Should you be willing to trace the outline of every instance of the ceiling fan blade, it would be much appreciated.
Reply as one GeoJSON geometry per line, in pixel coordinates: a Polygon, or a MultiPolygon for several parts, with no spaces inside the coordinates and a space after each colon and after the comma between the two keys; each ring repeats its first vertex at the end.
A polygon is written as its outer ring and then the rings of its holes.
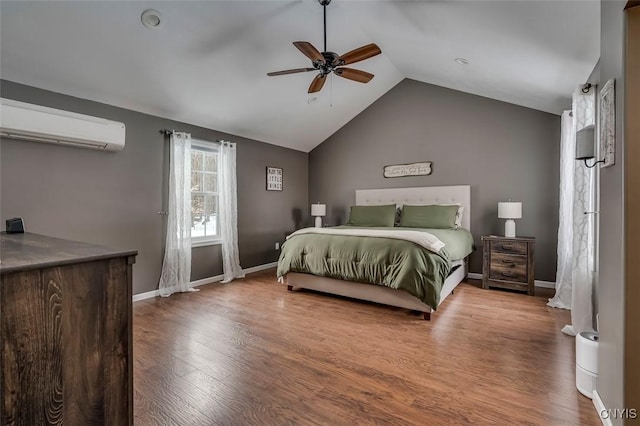
{"type": "Polygon", "coordinates": [[[297,69],[292,69],[274,72],[270,72],[266,74],[269,76],[275,76],[291,74],[312,71],[317,70],[314,68],[299,68],[297,69]]]}
{"type": "Polygon", "coordinates": [[[314,93],[319,92],[322,88],[326,80],[326,75],[324,74],[318,74],[313,80],[310,86],[309,85],[308,93],[314,93]]]}
{"type": "Polygon", "coordinates": [[[337,65],[346,65],[358,62],[372,57],[377,55],[381,53],[381,50],[374,42],[351,51],[339,57],[337,65]]]}
{"type": "Polygon", "coordinates": [[[368,83],[374,76],[373,74],[363,71],[357,69],[347,68],[336,68],[334,71],[335,74],[344,78],[363,83],[368,83]]]}
{"type": "Polygon", "coordinates": [[[303,41],[297,41],[292,43],[305,55],[310,59],[315,62],[319,62],[324,63],[325,59],[324,57],[311,43],[303,41]]]}

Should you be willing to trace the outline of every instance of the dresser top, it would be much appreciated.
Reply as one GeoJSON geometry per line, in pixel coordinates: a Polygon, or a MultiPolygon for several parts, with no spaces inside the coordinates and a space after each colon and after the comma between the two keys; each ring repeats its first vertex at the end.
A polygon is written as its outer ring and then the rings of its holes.
{"type": "Polygon", "coordinates": [[[3,232],[0,236],[0,274],[27,270],[38,269],[119,257],[137,256],[137,251],[128,250],[117,250],[102,246],[67,240],[30,233],[16,234],[7,234],[3,232]]]}

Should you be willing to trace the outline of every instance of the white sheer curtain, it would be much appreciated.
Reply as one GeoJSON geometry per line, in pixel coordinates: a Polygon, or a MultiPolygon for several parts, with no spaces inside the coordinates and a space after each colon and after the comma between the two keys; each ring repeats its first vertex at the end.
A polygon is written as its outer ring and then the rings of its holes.
{"type": "Polygon", "coordinates": [[[161,276],[159,284],[159,291],[162,296],[168,296],[175,292],[198,291],[190,286],[191,254],[191,134],[174,132],[170,138],[169,198],[165,250],[161,276]]]}
{"type": "Polygon", "coordinates": [[[218,210],[222,243],[223,275],[223,283],[227,283],[236,278],[243,278],[244,274],[239,261],[237,222],[237,188],[236,165],[236,144],[225,141],[220,141],[220,147],[218,169],[219,201],[218,210]]]}
{"type": "Polygon", "coordinates": [[[556,308],[571,309],[573,257],[573,219],[574,177],[576,162],[575,158],[576,140],[576,134],[573,117],[571,111],[564,111],[561,118],[560,177],[559,222],[557,255],[558,259],[555,288],[555,296],[549,300],[548,305],[556,308]]]}
{"type": "Polygon", "coordinates": [[[593,330],[592,305],[594,254],[594,233],[593,214],[584,214],[594,210],[595,180],[594,170],[586,167],[584,163],[575,159],[576,132],[595,123],[595,97],[593,89],[585,94],[579,88],[573,95],[572,118],[567,111],[563,114],[562,121],[560,203],[560,223],[558,235],[558,267],[556,285],[556,295],[549,301],[548,306],[570,309],[572,324],[565,326],[562,330],[565,334],[575,335],[582,331],[593,330]]]}

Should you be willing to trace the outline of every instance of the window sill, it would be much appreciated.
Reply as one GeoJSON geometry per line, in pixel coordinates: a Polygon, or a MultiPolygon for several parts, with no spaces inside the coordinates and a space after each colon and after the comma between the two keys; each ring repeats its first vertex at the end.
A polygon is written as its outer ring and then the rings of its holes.
{"type": "Polygon", "coordinates": [[[209,246],[216,245],[221,245],[222,241],[220,239],[216,239],[214,240],[213,240],[192,241],[191,247],[193,248],[209,246]]]}

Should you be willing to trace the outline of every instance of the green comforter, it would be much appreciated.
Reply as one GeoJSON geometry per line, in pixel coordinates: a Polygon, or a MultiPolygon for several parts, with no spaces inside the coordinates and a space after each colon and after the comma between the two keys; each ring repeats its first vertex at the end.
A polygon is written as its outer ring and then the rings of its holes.
{"type": "MultiPolygon", "coordinates": [[[[465,258],[473,249],[473,240],[470,233],[465,230],[424,229],[445,242],[445,247],[436,254],[412,242],[389,238],[312,234],[294,235],[283,244],[278,264],[278,278],[289,272],[298,272],[350,281],[381,285],[406,291],[416,297],[435,310],[440,299],[440,290],[451,269],[450,261],[465,258]]],[[[421,231],[412,227],[411,231],[421,231]]],[[[399,231],[404,228],[392,228],[399,231]]]]}

